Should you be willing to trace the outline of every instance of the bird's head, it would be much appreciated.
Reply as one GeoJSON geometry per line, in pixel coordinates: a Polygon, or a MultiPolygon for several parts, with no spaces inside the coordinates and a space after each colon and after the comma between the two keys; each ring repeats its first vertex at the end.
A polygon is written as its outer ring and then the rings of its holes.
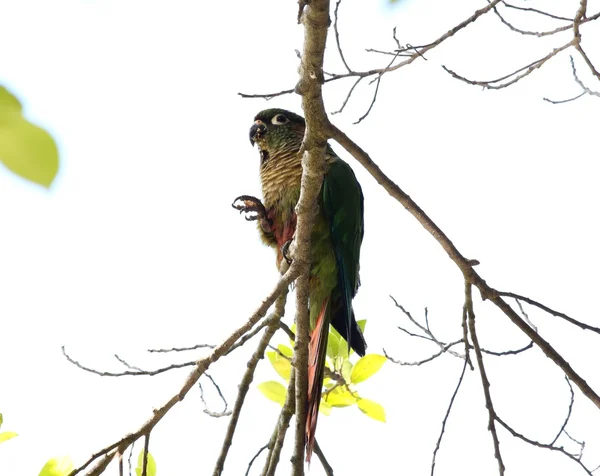
{"type": "Polygon", "coordinates": [[[252,145],[257,144],[261,153],[261,157],[263,164],[269,157],[269,155],[281,153],[297,153],[300,149],[304,135],[305,127],[305,119],[298,115],[283,109],[267,109],[257,114],[253,124],[250,129],[250,141],[252,145]]]}

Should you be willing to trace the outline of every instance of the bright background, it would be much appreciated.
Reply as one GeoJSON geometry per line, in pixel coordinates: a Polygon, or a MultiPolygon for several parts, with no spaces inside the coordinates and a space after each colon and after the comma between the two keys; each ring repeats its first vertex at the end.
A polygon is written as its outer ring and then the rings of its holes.
{"type": "MultiPolygon", "coordinates": [[[[294,86],[303,31],[295,22],[297,2],[274,0],[251,2],[37,0],[14,2],[0,1],[0,80],[24,102],[28,119],[48,129],[59,142],[62,163],[59,176],[49,192],[0,171],[0,322],[0,410],[6,419],[2,430],[18,431],[19,437],[0,446],[0,475],[36,475],[48,458],[69,453],[79,465],[92,453],[135,429],[178,389],[189,370],[161,376],[113,379],[87,374],[65,361],[61,346],[85,364],[104,370],[122,370],[113,354],[150,369],[168,361],[147,355],[144,349],[219,342],[248,318],[277,280],[272,251],[261,245],[255,229],[229,207],[235,196],[259,193],[258,153],[248,145],[248,130],[258,110],[279,106],[301,112],[299,96],[289,95],[269,101],[241,99],[236,93],[274,92],[294,86]]],[[[569,40],[569,36],[534,41],[510,33],[489,15],[410,67],[384,77],[375,108],[363,124],[352,125],[370,105],[373,88],[359,87],[344,114],[332,117],[434,219],[466,256],[480,260],[479,272],[494,287],[524,294],[593,325],[600,325],[597,301],[600,263],[598,215],[598,98],[587,97],[565,105],[550,105],[541,98],[562,99],[578,93],[565,53],[508,91],[484,91],[453,80],[439,67],[442,63],[474,79],[493,79],[530,62],[569,40]]],[[[362,252],[362,286],[355,302],[356,316],[368,319],[366,335],[370,353],[385,350],[400,360],[417,360],[438,351],[432,344],[405,336],[396,326],[410,326],[388,297],[392,294],[419,319],[428,306],[430,322],[439,340],[460,339],[463,286],[460,273],[433,239],[336,143],[334,149],[351,163],[364,189],[366,232],[362,252]]],[[[351,407],[320,418],[318,439],[337,474],[430,474],[431,454],[463,362],[448,355],[422,367],[399,367],[389,363],[359,391],[386,407],[387,424],[377,423],[351,407]]],[[[392,9],[385,3],[344,0],[340,10],[340,32],[348,61],[357,69],[383,66],[389,59],[363,52],[365,48],[393,49],[391,30],[396,25],[402,43],[422,44],[433,40],[486,3],[405,0],[392,9]]],[[[497,412],[517,430],[546,443],[554,439],[568,410],[569,390],[559,370],[536,349],[518,357],[486,358],[497,412]]],[[[211,474],[227,423],[204,415],[197,388],[152,432],[151,445],[160,475],[211,474]]],[[[437,474],[488,475],[496,472],[479,375],[468,371],[438,456],[437,474]]],[[[571,327],[553,317],[529,310],[534,323],[596,391],[600,391],[598,336],[571,327]]],[[[269,439],[279,408],[251,388],[226,467],[226,474],[243,474],[252,455],[269,439]]],[[[505,463],[511,476],[583,474],[576,464],[561,455],[526,446],[499,429],[505,463]]],[[[496,351],[520,347],[528,340],[477,295],[476,311],[481,344],[496,351]]],[[[569,434],[586,442],[584,461],[595,468],[600,443],[598,410],[577,392],[569,434]]],[[[209,369],[232,405],[245,362],[258,341],[209,369]]],[[[351,82],[327,85],[324,99],[329,112],[338,109],[351,82]]],[[[589,26],[582,30],[589,52],[598,62],[598,35],[589,26]]],[[[343,72],[333,43],[329,43],[327,71],[343,72]]],[[[265,362],[257,372],[255,383],[278,378],[265,362]]],[[[576,8],[551,1],[548,10],[572,16],[576,8]]],[[[311,466],[311,476],[323,474],[318,462],[311,466]]],[[[182,362],[204,354],[200,353],[173,358],[182,362]]],[[[211,409],[221,410],[218,399],[210,397],[211,409]]],[[[581,78],[589,79],[583,64],[578,61],[581,78]]],[[[596,12],[598,2],[589,2],[589,12],[596,12]]],[[[561,440],[573,452],[577,446],[561,440]]]]}

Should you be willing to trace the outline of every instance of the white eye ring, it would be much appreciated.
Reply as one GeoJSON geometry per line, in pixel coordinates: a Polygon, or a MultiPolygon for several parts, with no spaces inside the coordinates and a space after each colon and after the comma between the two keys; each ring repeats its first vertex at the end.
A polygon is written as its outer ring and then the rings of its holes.
{"type": "Polygon", "coordinates": [[[289,120],[285,115],[281,114],[278,114],[274,116],[271,121],[273,125],[281,125],[286,123],[290,121],[289,120]]]}

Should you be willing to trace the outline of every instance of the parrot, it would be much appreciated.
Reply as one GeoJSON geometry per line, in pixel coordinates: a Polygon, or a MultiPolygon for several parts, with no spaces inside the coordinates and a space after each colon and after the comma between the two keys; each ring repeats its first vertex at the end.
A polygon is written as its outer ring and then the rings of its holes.
{"type": "MultiPolygon", "coordinates": [[[[334,153],[328,143],[326,151],[324,180],[318,197],[318,209],[311,235],[309,287],[309,307],[310,329],[306,434],[305,432],[306,460],[309,464],[314,446],[318,413],[323,385],[329,328],[330,323],[347,342],[349,347],[361,356],[365,355],[366,343],[354,314],[352,303],[359,286],[359,260],[364,231],[363,217],[364,211],[362,190],[351,167],[334,153]]],[[[302,169],[302,155],[300,151],[305,131],[305,119],[299,115],[283,109],[266,109],[257,114],[250,129],[250,143],[258,146],[260,158],[260,178],[263,200],[249,195],[243,195],[235,199],[232,205],[250,221],[256,221],[262,242],[276,250],[276,264],[279,270],[283,259],[291,263],[286,251],[295,234],[296,220],[295,207],[300,197],[302,169]]]]}

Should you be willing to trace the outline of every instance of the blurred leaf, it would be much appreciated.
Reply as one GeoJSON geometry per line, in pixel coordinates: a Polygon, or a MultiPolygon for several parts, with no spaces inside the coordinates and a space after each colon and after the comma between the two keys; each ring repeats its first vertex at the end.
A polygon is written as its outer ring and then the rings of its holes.
{"type": "Polygon", "coordinates": [[[1,432],[0,435],[0,443],[2,443],[7,441],[17,436],[18,436],[18,434],[14,432],[1,432]]]}
{"type": "Polygon", "coordinates": [[[351,376],[351,383],[356,384],[364,381],[372,376],[379,370],[386,360],[386,357],[378,354],[368,354],[360,359],[354,366],[351,376]]]}
{"type": "Polygon", "coordinates": [[[367,320],[365,319],[361,319],[363,320],[358,320],[357,323],[362,332],[364,333],[367,320]]]}
{"type": "Polygon", "coordinates": [[[332,408],[332,407],[328,402],[323,399],[322,398],[319,407],[320,412],[327,416],[330,416],[332,408]]]}
{"type": "MultiPolygon", "coordinates": [[[[294,323],[290,328],[293,334],[295,335],[296,333],[296,324],[294,323]]],[[[294,348],[294,344],[295,344],[294,340],[290,339],[289,341],[292,348],[294,348]]]]}
{"type": "Polygon", "coordinates": [[[333,360],[336,356],[337,358],[339,347],[339,338],[332,332],[330,332],[328,337],[327,346],[327,356],[333,360]]]}
{"type": "Polygon", "coordinates": [[[74,468],[73,462],[69,456],[64,456],[51,459],[46,463],[39,474],[39,476],[66,476],[70,474],[74,468]]]}
{"type": "Polygon", "coordinates": [[[0,414],[0,427],[2,426],[3,422],[3,417],[1,412],[0,414]]]}
{"type": "MultiPolygon", "coordinates": [[[[154,458],[150,452],[148,452],[147,461],[146,476],[156,476],[156,463],[154,458]]],[[[142,450],[138,457],[138,466],[135,470],[136,472],[136,476],[141,476],[143,471],[143,467],[144,451],[142,450]]]]}
{"type": "Polygon", "coordinates": [[[291,365],[290,361],[276,352],[272,351],[266,353],[271,364],[276,371],[284,380],[289,381],[290,376],[291,372],[291,365]]]}
{"type": "Polygon", "coordinates": [[[341,371],[342,376],[346,383],[350,383],[352,368],[353,370],[353,364],[347,359],[345,359],[342,364],[341,371]]]}
{"type": "Polygon", "coordinates": [[[0,85],[0,110],[3,111],[17,113],[21,113],[22,109],[22,106],[19,100],[13,95],[4,87],[0,85]]]}
{"type": "Polygon", "coordinates": [[[379,404],[371,400],[361,398],[358,402],[358,406],[361,411],[368,416],[378,421],[386,422],[385,411],[383,407],[379,404]]]}
{"type": "Polygon", "coordinates": [[[282,344],[279,344],[277,347],[280,352],[287,357],[292,358],[293,354],[293,350],[290,348],[282,344]]]}
{"type": "Polygon", "coordinates": [[[9,170],[26,179],[49,188],[57,173],[59,162],[58,151],[55,141],[45,130],[27,121],[21,114],[22,107],[19,101],[5,88],[0,85],[0,160],[9,170]]]}
{"type": "Polygon", "coordinates": [[[349,392],[347,388],[343,386],[338,386],[326,394],[324,398],[328,404],[334,407],[344,407],[352,405],[356,403],[358,399],[353,394],[349,392]]]}
{"type": "Polygon", "coordinates": [[[269,399],[283,406],[285,402],[287,390],[282,384],[276,381],[268,381],[262,383],[258,385],[258,389],[269,399]]]}

